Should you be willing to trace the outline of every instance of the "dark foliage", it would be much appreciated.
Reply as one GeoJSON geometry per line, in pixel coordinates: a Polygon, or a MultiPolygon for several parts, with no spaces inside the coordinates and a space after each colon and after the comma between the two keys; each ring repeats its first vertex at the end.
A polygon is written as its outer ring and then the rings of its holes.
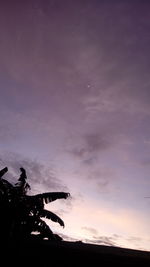
{"type": "Polygon", "coordinates": [[[17,184],[13,185],[6,180],[1,177],[8,171],[7,167],[0,171],[0,212],[1,216],[0,223],[0,235],[1,239],[8,240],[28,239],[33,237],[33,232],[39,232],[36,236],[42,239],[47,238],[50,240],[62,240],[61,237],[53,233],[49,227],[42,218],[46,218],[58,223],[64,227],[64,221],[55,214],[49,211],[44,209],[45,204],[63,198],[65,199],[71,194],[63,192],[51,192],[29,196],[27,193],[30,188],[29,184],[26,182],[27,178],[26,172],[24,168],[20,168],[21,174],[19,178],[17,184]]]}

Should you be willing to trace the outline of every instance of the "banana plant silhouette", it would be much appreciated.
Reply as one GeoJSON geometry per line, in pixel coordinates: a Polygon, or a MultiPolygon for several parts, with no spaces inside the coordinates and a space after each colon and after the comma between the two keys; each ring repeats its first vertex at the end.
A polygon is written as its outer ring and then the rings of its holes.
{"type": "Polygon", "coordinates": [[[36,236],[42,239],[47,238],[50,240],[63,240],[59,235],[54,234],[50,228],[42,218],[46,218],[51,220],[60,224],[60,226],[64,227],[64,223],[62,219],[55,214],[48,210],[44,209],[45,204],[49,203],[58,199],[64,199],[68,198],[71,194],[64,192],[49,192],[41,194],[33,195],[27,195],[28,190],[30,189],[30,185],[26,182],[27,178],[26,172],[24,168],[20,168],[21,174],[19,178],[17,184],[13,185],[6,180],[1,177],[9,170],[6,166],[4,169],[0,170],[0,212],[1,216],[0,225],[0,231],[1,237],[14,239],[29,238],[33,237],[32,232],[39,232],[36,236]]]}

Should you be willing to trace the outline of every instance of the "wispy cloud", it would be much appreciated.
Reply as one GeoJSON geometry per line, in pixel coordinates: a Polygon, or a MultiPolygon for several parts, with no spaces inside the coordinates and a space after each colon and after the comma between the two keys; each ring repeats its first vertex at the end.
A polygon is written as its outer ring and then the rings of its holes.
{"type": "Polygon", "coordinates": [[[72,140],[72,142],[67,150],[70,153],[77,158],[83,162],[81,163],[91,163],[97,158],[98,154],[106,150],[108,150],[113,146],[115,142],[113,139],[113,137],[110,137],[108,133],[106,134],[105,135],[105,131],[97,130],[92,132],[90,131],[88,132],[83,135],[80,135],[78,138],[79,142],[77,143],[72,140]]]}
{"type": "Polygon", "coordinates": [[[113,236],[107,236],[93,235],[92,238],[87,238],[83,239],[84,242],[89,243],[101,245],[111,246],[115,246],[125,248],[129,247],[134,249],[141,250],[147,250],[143,248],[143,244],[148,243],[148,240],[143,238],[129,236],[128,238],[125,238],[125,236],[121,236],[116,234],[111,235],[113,236]]]}
{"type": "Polygon", "coordinates": [[[81,229],[89,232],[90,234],[94,235],[98,235],[98,231],[94,228],[90,227],[83,226],[85,227],[82,227],[81,229]]]}
{"type": "Polygon", "coordinates": [[[105,236],[93,236],[93,238],[89,239],[84,239],[83,241],[87,243],[91,243],[100,245],[113,246],[117,246],[116,239],[117,238],[105,236]]]}
{"type": "MultiPolygon", "coordinates": [[[[141,113],[146,115],[150,115],[150,110],[148,104],[146,104],[145,99],[146,98],[142,99],[139,93],[135,96],[137,89],[133,87],[131,90],[131,85],[125,81],[124,80],[124,84],[121,80],[116,82],[118,83],[113,86],[109,86],[107,89],[103,88],[96,91],[90,94],[85,96],[82,101],[86,111],[90,114],[101,114],[101,115],[105,113],[111,114],[119,112],[134,115],[140,114],[141,113]]],[[[147,85],[143,90],[145,93],[143,91],[143,98],[145,94],[146,93],[148,96],[147,91],[147,85]]]]}
{"type": "Polygon", "coordinates": [[[19,178],[20,172],[20,167],[24,167],[26,170],[29,184],[31,184],[32,192],[37,193],[41,193],[46,190],[46,191],[50,191],[57,190],[55,191],[62,190],[68,190],[61,180],[57,178],[57,174],[53,167],[48,167],[42,163],[39,162],[35,160],[29,158],[25,158],[25,157],[19,154],[8,152],[10,153],[5,153],[4,155],[0,155],[1,161],[1,167],[6,166],[7,166],[9,171],[7,175],[6,175],[11,182],[15,183],[18,178],[19,178]]]}

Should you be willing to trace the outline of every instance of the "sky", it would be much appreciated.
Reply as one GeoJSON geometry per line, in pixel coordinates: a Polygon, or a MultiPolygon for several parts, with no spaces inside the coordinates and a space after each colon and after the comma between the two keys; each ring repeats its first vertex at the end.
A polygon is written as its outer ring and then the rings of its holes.
{"type": "Polygon", "coordinates": [[[58,233],[66,240],[80,240],[84,242],[129,248],[150,251],[150,199],[145,197],[150,196],[150,59],[150,2],[142,0],[133,1],[109,0],[50,0],[10,1],[0,1],[0,168],[7,166],[9,170],[5,177],[13,183],[19,178],[19,167],[24,167],[27,173],[28,181],[32,188],[30,194],[55,191],[70,192],[71,196],[68,200],[58,200],[45,206],[60,216],[65,222],[64,230],[55,223],[47,221],[52,230],[58,233]]]}

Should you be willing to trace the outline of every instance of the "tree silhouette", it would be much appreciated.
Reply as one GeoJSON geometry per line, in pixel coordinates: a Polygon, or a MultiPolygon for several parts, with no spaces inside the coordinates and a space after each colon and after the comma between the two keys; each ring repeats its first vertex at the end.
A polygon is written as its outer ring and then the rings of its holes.
{"type": "Polygon", "coordinates": [[[36,236],[42,239],[47,238],[50,240],[63,240],[59,235],[54,234],[50,228],[42,218],[46,218],[58,223],[64,227],[64,223],[62,219],[55,214],[48,210],[44,209],[45,204],[49,203],[58,199],[66,198],[71,194],[63,192],[49,192],[41,194],[33,195],[27,195],[28,190],[30,189],[30,185],[26,182],[27,178],[26,172],[24,168],[20,168],[21,174],[19,178],[17,184],[13,185],[6,180],[1,177],[9,170],[6,166],[4,169],[0,170],[0,213],[1,217],[0,222],[0,231],[1,239],[10,239],[15,240],[22,239],[27,239],[33,237],[33,232],[39,232],[36,236]]]}

